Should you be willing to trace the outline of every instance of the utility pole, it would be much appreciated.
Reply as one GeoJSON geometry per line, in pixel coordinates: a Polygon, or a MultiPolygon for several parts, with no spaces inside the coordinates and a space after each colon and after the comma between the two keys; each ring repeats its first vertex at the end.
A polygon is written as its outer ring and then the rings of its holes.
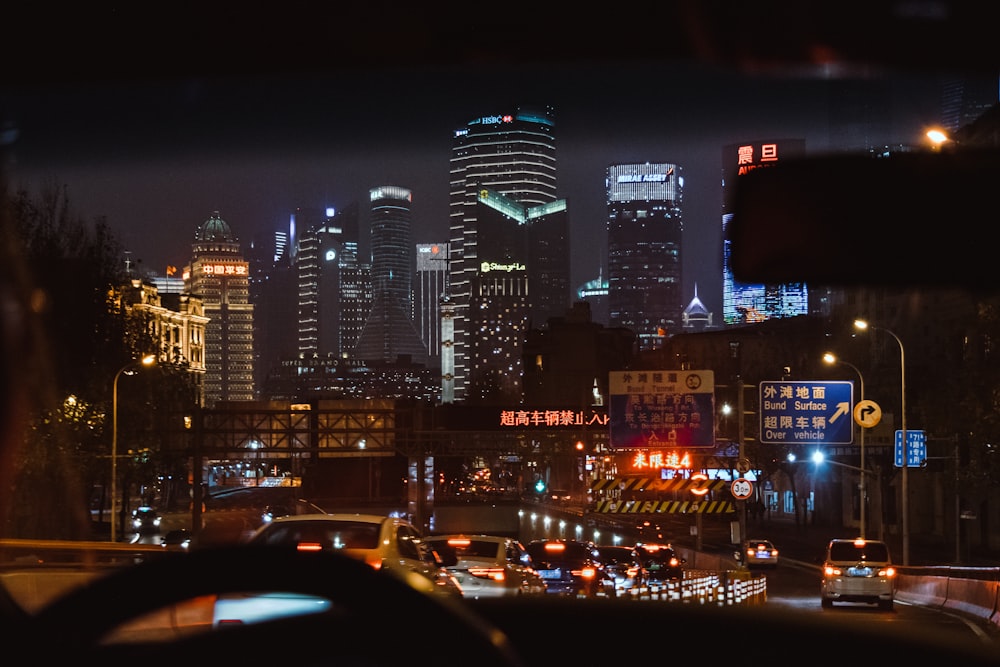
{"type": "MultiPolygon", "coordinates": [[[[738,375],[736,384],[737,392],[737,409],[738,421],[737,425],[738,443],[738,461],[742,463],[745,459],[745,411],[744,388],[742,377],[738,375]]],[[[742,499],[735,501],[738,503],[739,525],[740,553],[745,555],[744,545],[747,538],[747,499],[742,499]]]]}

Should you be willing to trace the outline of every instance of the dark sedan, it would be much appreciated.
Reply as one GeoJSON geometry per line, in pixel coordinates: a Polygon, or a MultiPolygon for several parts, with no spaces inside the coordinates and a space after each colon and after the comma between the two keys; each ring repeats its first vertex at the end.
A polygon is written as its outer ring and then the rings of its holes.
{"type": "Polygon", "coordinates": [[[547,585],[547,593],[565,596],[589,598],[608,595],[607,583],[597,549],[593,543],[567,539],[533,540],[526,547],[534,563],[535,568],[547,585]]]}
{"type": "Polygon", "coordinates": [[[636,545],[636,550],[646,571],[648,585],[651,596],[662,597],[668,594],[671,589],[678,586],[684,575],[683,566],[687,560],[680,557],[670,544],[661,544],[641,543],[636,545]]]}

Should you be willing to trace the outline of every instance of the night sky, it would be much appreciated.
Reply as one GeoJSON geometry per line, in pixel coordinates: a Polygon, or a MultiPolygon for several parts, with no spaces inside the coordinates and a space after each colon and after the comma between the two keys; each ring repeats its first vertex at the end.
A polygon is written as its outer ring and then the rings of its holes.
{"type": "MultiPolygon", "coordinates": [[[[571,69],[550,65],[517,70],[478,63],[474,70],[383,67],[372,73],[351,69],[305,76],[228,79],[189,77],[138,84],[106,83],[7,87],[0,98],[0,119],[17,127],[20,137],[6,148],[9,185],[36,188],[45,181],[67,186],[71,206],[88,219],[104,215],[141,268],[162,275],[167,265],[184,266],[197,228],[216,209],[243,243],[260,231],[284,229],[294,207],[344,206],[357,199],[365,212],[369,187],[398,184],[413,191],[413,242],[447,241],[449,159],[452,132],[479,115],[512,112],[518,104],[550,104],[555,107],[559,196],[570,202],[573,289],[606,269],[604,170],[614,162],[673,162],[682,166],[684,178],[684,303],[693,297],[696,282],[699,297],[721,323],[721,152],[726,144],[755,139],[805,138],[808,152],[827,151],[830,134],[829,92],[824,82],[783,81],[764,76],[741,78],[700,67],[653,68],[631,62],[571,69]]],[[[916,142],[924,125],[936,120],[940,92],[931,86],[902,91],[889,143],[916,142]]]]}

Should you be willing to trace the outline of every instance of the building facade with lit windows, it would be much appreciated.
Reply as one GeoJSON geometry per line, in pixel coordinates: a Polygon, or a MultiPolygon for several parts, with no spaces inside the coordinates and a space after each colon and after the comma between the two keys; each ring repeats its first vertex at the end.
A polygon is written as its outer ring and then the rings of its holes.
{"type": "Polygon", "coordinates": [[[569,259],[567,253],[556,250],[568,246],[568,228],[565,199],[539,206],[527,207],[488,189],[481,189],[478,214],[479,270],[472,280],[469,312],[472,329],[468,338],[469,368],[465,400],[474,403],[516,402],[522,394],[523,344],[529,328],[545,326],[550,319],[564,314],[569,305],[569,259]]]}
{"type": "MultiPolygon", "coordinates": [[[[569,240],[559,245],[554,239],[560,237],[558,216],[566,216],[565,202],[556,203],[556,168],[555,116],[553,108],[520,106],[512,112],[479,116],[454,132],[450,171],[450,250],[448,292],[442,304],[442,401],[486,400],[483,391],[513,391],[513,387],[494,387],[500,371],[519,374],[520,351],[499,344],[503,341],[523,340],[530,310],[543,303],[534,299],[535,284],[527,285],[532,270],[552,273],[554,291],[565,289],[559,313],[567,308],[570,296],[568,267],[564,277],[559,274],[563,253],[569,267],[569,240]],[[507,228],[521,224],[524,228],[551,222],[546,228],[545,248],[529,258],[526,245],[498,247],[484,242],[485,234],[494,239],[507,228]],[[477,372],[476,364],[488,355],[492,365],[477,372]],[[474,383],[478,386],[477,395],[468,393],[474,383]],[[488,230],[490,224],[499,224],[501,229],[488,230]],[[521,223],[512,222],[519,216],[525,218],[521,223]],[[507,267],[499,273],[496,266],[507,267]]],[[[504,386],[518,379],[504,379],[504,386]]]]}
{"type": "Polygon", "coordinates": [[[722,155],[723,173],[723,214],[722,218],[723,256],[723,319],[726,325],[744,324],[764,321],[770,319],[792,317],[809,313],[809,298],[807,285],[801,282],[771,285],[743,283],[734,280],[731,267],[728,229],[732,216],[732,200],[736,179],[754,169],[773,166],[783,159],[802,158],[805,153],[805,141],[801,139],[781,139],[779,140],[752,141],[724,146],[722,155]]]}
{"type": "Polygon", "coordinates": [[[352,204],[340,209],[297,209],[292,224],[296,238],[293,263],[297,282],[296,293],[288,297],[297,303],[297,346],[295,352],[300,358],[333,356],[343,359],[354,349],[371,305],[370,273],[367,265],[358,261],[358,205],[352,204]]]}
{"type": "Polygon", "coordinates": [[[297,328],[298,306],[295,296],[297,289],[297,279],[290,255],[289,235],[287,231],[282,230],[256,233],[243,248],[249,267],[249,280],[250,300],[254,307],[255,386],[259,389],[264,386],[268,373],[284,359],[294,355],[297,349],[297,328]]]}
{"type": "Polygon", "coordinates": [[[210,319],[205,316],[203,302],[199,297],[181,292],[171,292],[161,293],[155,281],[141,281],[135,278],[123,291],[122,296],[129,313],[141,317],[147,332],[155,343],[158,362],[176,365],[184,364],[190,372],[196,375],[196,384],[201,385],[200,378],[205,372],[206,328],[210,319]]]}
{"type": "Polygon", "coordinates": [[[192,260],[184,270],[185,292],[201,298],[208,321],[205,330],[205,360],[204,403],[208,408],[222,401],[247,401],[255,399],[253,322],[254,309],[249,300],[249,274],[248,263],[242,255],[239,242],[229,226],[216,211],[197,229],[192,249],[192,260]]]}
{"type": "Polygon", "coordinates": [[[640,350],[656,349],[664,338],[680,330],[683,310],[682,294],[683,176],[681,167],[675,163],[648,163],[611,164],[606,177],[608,246],[608,292],[609,326],[629,328],[636,333],[640,350]]]}
{"type": "Polygon", "coordinates": [[[371,188],[369,192],[370,204],[371,272],[373,302],[357,343],[350,352],[351,358],[377,365],[396,362],[399,358],[422,365],[427,363],[427,350],[415,328],[413,308],[413,248],[411,226],[412,191],[407,188],[387,185],[371,188]]]}
{"type": "Polygon", "coordinates": [[[442,301],[447,292],[449,243],[432,243],[430,244],[416,244],[414,292],[414,305],[415,323],[418,333],[428,351],[428,365],[440,369],[441,361],[442,319],[442,301]]]}

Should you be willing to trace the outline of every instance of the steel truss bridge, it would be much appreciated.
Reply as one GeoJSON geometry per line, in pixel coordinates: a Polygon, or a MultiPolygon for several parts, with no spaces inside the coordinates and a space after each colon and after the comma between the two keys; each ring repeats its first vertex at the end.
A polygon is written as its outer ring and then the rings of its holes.
{"type": "Polygon", "coordinates": [[[189,422],[190,447],[202,458],[237,460],[264,454],[270,458],[315,459],[346,457],[374,457],[400,455],[408,457],[502,455],[519,456],[572,454],[578,441],[586,443],[588,452],[606,451],[609,439],[607,429],[589,427],[573,428],[489,428],[484,424],[482,429],[455,428],[436,417],[434,406],[389,400],[340,400],[282,406],[256,402],[234,403],[221,408],[197,410],[189,422]]]}

